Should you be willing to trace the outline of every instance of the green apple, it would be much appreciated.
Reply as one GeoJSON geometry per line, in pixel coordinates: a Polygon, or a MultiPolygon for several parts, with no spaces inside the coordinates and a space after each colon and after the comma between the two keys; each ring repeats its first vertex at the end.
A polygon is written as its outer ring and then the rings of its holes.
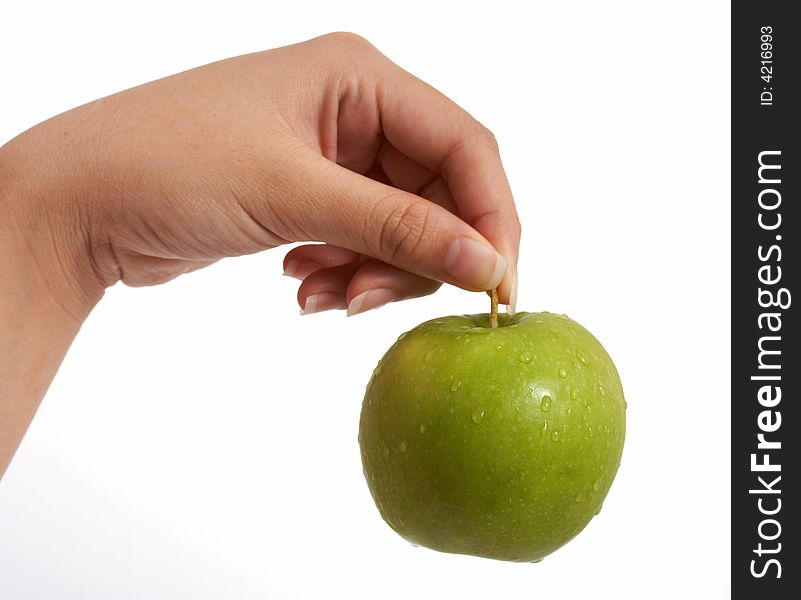
{"type": "Polygon", "coordinates": [[[488,314],[454,316],[428,321],[401,335],[378,364],[367,387],[361,413],[359,439],[364,472],[370,490],[383,519],[399,534],[414,544],[442,551],[513,561],[537,562],[575,537],[599,511],[616,474],[624,445],[626,404],[617,370],[604,348],[588,331],[564,315],[520,312],[513,315],[499,315],[499,327],[491,328],[488,314]]]}

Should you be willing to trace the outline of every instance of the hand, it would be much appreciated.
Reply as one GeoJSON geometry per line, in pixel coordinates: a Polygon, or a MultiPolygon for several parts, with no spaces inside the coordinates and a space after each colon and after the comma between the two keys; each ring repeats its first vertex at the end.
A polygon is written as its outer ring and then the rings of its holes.
{"type": "Polygon", "coordinates": [[[493,135],[454,103],[394,64],[357,35],[337,33],[292,46],[226,60],[163,79],[90,103],[47,121],[16,138],[0,151],[0,175],[16,199],[14,218],[54,298],[80,320],[108,287],[120,280],[132,286],[158,284],[226,257],[252,253],[290,242],[325,242],[299,246],[286,254],[285,273],[302,279],[297,300],[306,313],[345,307],[351,315],[391,301],[433,293],[443,281],[474,291],[498,287],[501,302],[514,304],[520,226],[493,135]]]}

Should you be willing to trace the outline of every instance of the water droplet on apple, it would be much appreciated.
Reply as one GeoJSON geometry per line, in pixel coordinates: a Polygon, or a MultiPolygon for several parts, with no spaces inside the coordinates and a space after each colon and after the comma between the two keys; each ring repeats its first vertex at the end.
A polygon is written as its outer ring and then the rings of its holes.
{"type": "Polygon", "coordinates": [[[600,505],[595,513],[596,516],[600,513],[603,506],[602,504],[601,507],[600,505]]]}
{"type": "Polygon", "coordinates": [[[576,495],[575,500],[576,503],[581,503],[584,499],[584,497],[582,493],[580,492],[576,495]]]}
{"type": "Polygon", "coordinates": [[[570,392],[570,397],[572,400],[576,400],[578,396],[578,394],[576,390],[575,389],[571,389],[570,392]]]}
{"type": "Polygon", "coordinates": [[[598,479],[593,482],[593,490],[597,491],[600,489],[601,485],[601,481],[602,480],[598,479]]]}
{"type": "Polygon", "coordinates": [[[551,433],[551,439],[554,441],[559,441],[560,437],[560,435],[559,431],[556,431],[556,430],[551,433]]]}
{"type": "Polygon", "coordinates": [[[628,405],[626,400],[624,398],[623,404],[624,406],[624,410],[627,410],[628,405]]]}
{"type": "Polygon", "coordinates": [[[399,447],[400,452],[404,453],[407,451],[408,447],[407,443],[405,441],[401,441],[399,444],[398,449],[399,447]]]}
{"type": "Polygon", "coordinates": [[[605,391],[602,385],[598,385],[598,390],[601,396],[604,397],[605,395],[605,391]]]}
{"type": "Polygon", "coordinates": [[[585,365],[589,363],[588,362],[584,354],[580,352],[578,352],[578,357],[581,363],[585,365]]]}
{"type": "Polygon", "coordinates": [[[529,352],[525,352],[520,354],[518,358],[520,362],[527,364],[531,362],[532,360],[532,356],[529,352]]]}
{"type": "Polygon", "coordinates": [[[550,409],[551,401],[551,397],[548,395],[544,395],[541,400],[540,407],[541,411],[544,412],[548,412],[550,409]]]}
{"type": "Polygon", "coordinates": [[[543,430],[544,433],[547,430],[548,426],[548,421],[546,420],[544,420],[542,431],[543,430]]]}
{"type": "Polygon", "coordinates": [[[450,391],[452,392],[456,392],[461,386],[463,381],[459,380],[454,380],[450,387],[450,391]]]}
{"type": "Polygon", "coordinates": [[[478,424],[482,422],[484,418],[486,412],[482,409],[475,409],[472,414],[471,419],[473,423],[478,424]]]}
{"type": "Polygon", "coordinates": [[[565,314],[561,314],[557,315],[557,318],[561,320],[567,320],[568,318],[569,317],[565,314]]]}
{"type": "Polygon", "coordinates": [[[542,558],[535,560],[531,561],[531,564],[534,564],[542,562],[543,559],[542,558]]]}
{"type": "Polygon", "coordinates": [[[427,428],[425,423],[424,423],[419,426],[419,431],[421,434],[425,433],[425,432],[427,428]]]}
{"type": "Polygon", "coordinates": [[[561,378],[566,378],[567,376],[567,370],[563,367],[559,369],[558,373],[561,378]]]}
{"type": "Polygon", "coordinates": [[[589,404],[587,404],[585,408],[588,413],[592,413],[592,406],[589,404]]]}

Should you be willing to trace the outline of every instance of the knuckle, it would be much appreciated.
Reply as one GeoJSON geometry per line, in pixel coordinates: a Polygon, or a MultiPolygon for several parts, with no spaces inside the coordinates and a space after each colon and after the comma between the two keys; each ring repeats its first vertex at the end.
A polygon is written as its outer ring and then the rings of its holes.
{"type": "Polygon", "coordinates": [[[482,124],[479,123],[478,126],[479,127],[477,136],[479,140],[485,144],[490,148],[497,152],[499,149],[499,145],[496,137],[494,133],[488,128],[482,124]]]}
{"type": "Polygon", "coordinates": [[[522,228],[521,223],[518,216],[514,214],[511,220],[511,228],[512,232],[517,239],[521,238],[520,237],[522,232],[522,228]]]}
{"type": "Polygon", "coordinates": [[[450,148],[445,157],[440,165],[439,170],[445,177],[446,181],[449,175],[451,166],[458,161],[458,156],[465,152],[478,149],[488,149],[498,156],[500,152],[497,140],[493,132],[478,121],[474,121],[472,126],[468,128],[468,132],[450,148]]]}
{"type": "Polygon", "coordinates": [[[346,31],[339,31],[323,35],[322,39],[338,46],[350,49],[356,49],[361,51],[374,49],[374,46],[365,38],[355,33],[346,31]]]}
{"type": "Polygon", "coordinates": [[[416,199],[408,200],[407,196],[397,195],[388,198],[383,202],[389,207],[379,216],[381,220],[377,229],[379,233],[377,244],[377,249],[380,255],[387,258],[391,262],[404,262],[419,256],[424,252],[427,238],[426,233],[432,226],[432,219],[431,208],[428,202],[422,199],[416,199]]]}

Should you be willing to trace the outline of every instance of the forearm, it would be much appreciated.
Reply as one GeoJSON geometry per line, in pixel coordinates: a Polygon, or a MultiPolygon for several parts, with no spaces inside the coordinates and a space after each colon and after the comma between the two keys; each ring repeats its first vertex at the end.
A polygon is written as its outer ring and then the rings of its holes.
{"type": "MultiPolygon", "coordinates": [[[[20,181],[18,169],[10,167],[5,148],[0,148],[0,479],[4,474],[67,350],[93,305],[92,301],[75,302],[75,295],[64,287],[69,275],[70,255],[52,235],[52,216],[32,210],[36,205],[37,186],[20,181]],[[62,250],[64,257],[56,257],[62,250]]],[[[82,285],[74,279],[72,285],[82,285]]]]}

